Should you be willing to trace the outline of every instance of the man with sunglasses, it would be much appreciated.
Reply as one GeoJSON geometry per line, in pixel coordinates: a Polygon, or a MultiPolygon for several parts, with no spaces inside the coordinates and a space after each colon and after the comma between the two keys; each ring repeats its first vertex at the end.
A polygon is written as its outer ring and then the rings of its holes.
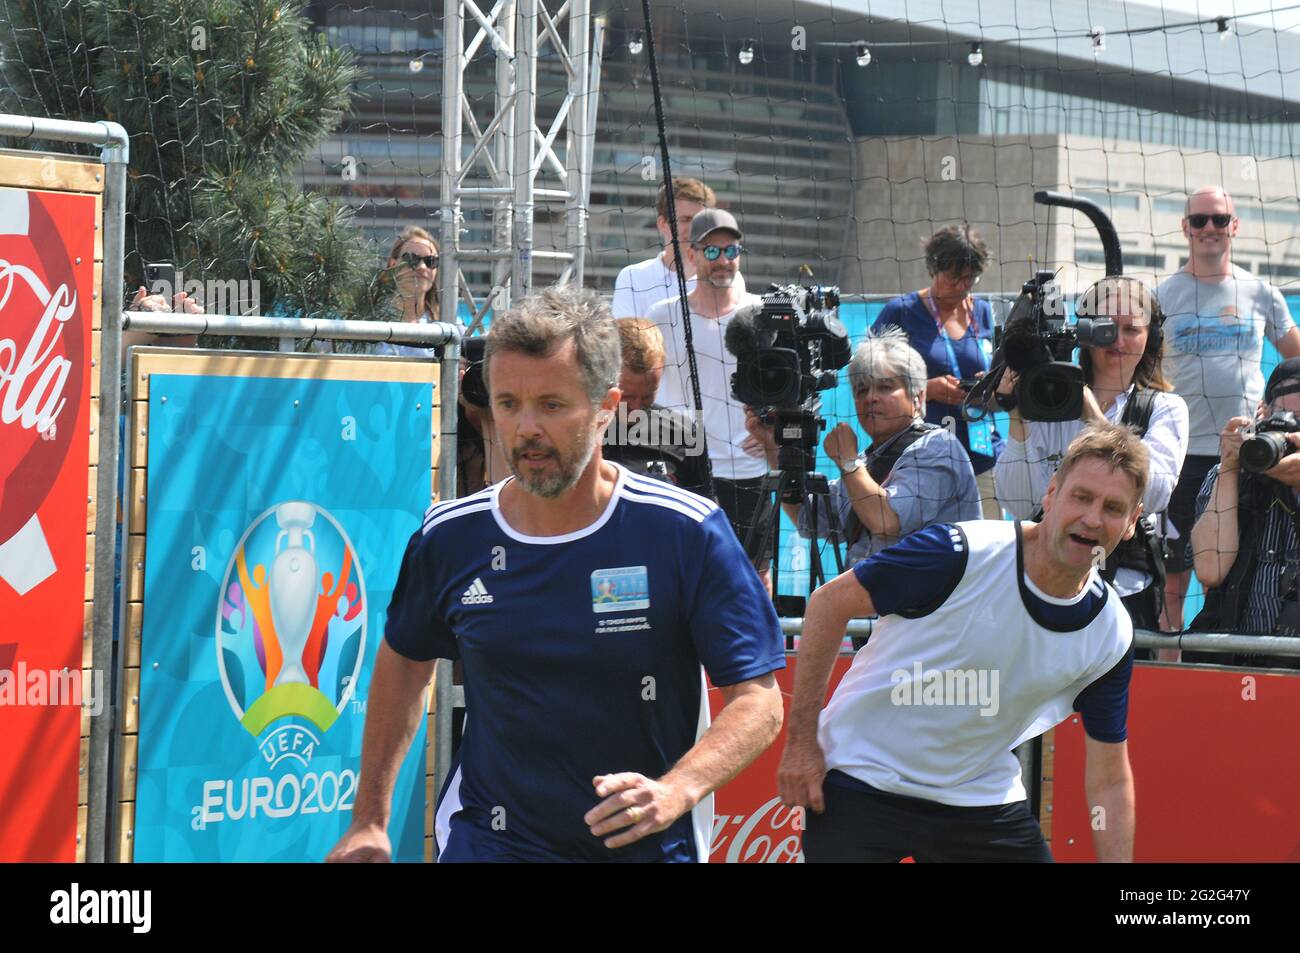
{"type": "MultiPolygon", "coordinates": [[[[745,450],[747,438],[745,406],[732,395],[730,379],[736,368],[736,359],[724,346],[725,329],[739,309],[762,300],[745,291],[740,276],[744,237],[735,218],[725,210],[705,209],[693,216],[684,263],[697,277],[697,285],[686,298],[690,315],[684,315],[681,301],[675,297],[658,302],[645,317],[659,327],[664,337],[664,372],[659,392],[659,404],[696,420],[685,326],[689,319],[703,413],[707,450],[712,469],[716,499],[742,543],[755,519],[774,504],[759,491],[767,467],[766,460],[745,450]]],[[[766,584],[770,582],[771,542],[755,560],[755,567],[766,584]]]]}
{"type": "Polygon", "coordinates": [[[1220,186],[1202,186],[1189,196],[1181,226],[1190,246],[1186,266],[1159,285],[1156,296],[1166,316],[1164,368],[1176,392],[1185,399],[1189,413],[1189,441],[1186,459],[1166,512],[1177,533],[1167,562],[1166,623],[1171,632],[1183,629],[1182,607],[1192,564],[1190,541],[1197,495],[1207,473],[1219,460],[1219,434],[1233,417],[1252,416],[1264,392],[1264,379],[1260,365],[1265,334],[1286,359],[1300,355],[1300,334],[1278,289],[1231,262],[1231,247],[1240,225],[1231,196],[1220,186]]]}

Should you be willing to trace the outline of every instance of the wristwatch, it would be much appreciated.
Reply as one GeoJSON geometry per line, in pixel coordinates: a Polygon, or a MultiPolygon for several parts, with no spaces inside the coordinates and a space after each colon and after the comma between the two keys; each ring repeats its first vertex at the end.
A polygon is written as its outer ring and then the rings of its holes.
{"type": "Polygon", "coordinates": [[[842,474],[848,474],[854,472],[863,467],[863,462],[860,457],[856,456],[846,462],[844,461],[839,462],[840,469],[842,474]]]}

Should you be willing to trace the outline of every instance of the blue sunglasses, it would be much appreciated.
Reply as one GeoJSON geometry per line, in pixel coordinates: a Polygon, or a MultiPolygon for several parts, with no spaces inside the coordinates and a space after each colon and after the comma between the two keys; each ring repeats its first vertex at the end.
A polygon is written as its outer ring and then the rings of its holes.
{"type": "Polygon", "coordinates": [[[728,260],[733,261],[737,259],[743,250],[743,246],[738,243],[733,243],[724,247],[714,246],[704,246],[702,249],[703,256],[710,262],[717,261],[720,256],[725,254],[728,260]]]}

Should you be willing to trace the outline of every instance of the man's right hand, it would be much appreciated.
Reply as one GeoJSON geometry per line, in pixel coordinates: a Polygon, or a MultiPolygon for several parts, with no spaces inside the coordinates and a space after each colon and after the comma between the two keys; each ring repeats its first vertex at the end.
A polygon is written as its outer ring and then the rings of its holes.
{"type": "Polygon", "coordinates": [[[764,423],[754,412],[752,408],[746,407],[745,412],[745,426],[750,436],[742,443],[742,449],[750,455],[760,459],[766,458],[770,460],[777,454],[778,450],[772,426],[764,423]]]}
{"type": "Polygon", "coordinates": [[[1236,416],[1229,420],[1220,435],[1220,466],[1221,472],[1238,470],[1240,465],[1239,460],[1240,448],[1246,436],[1245,430],[1255,422],[1250,418],[1243,416],[1236,416]]]}
{"type": "Polygon", "coordinates": [[[783,804],[789,807],[806,806],[818,814],[824,811],[823,782],[827,772],[823,753],[815,737],[805,742],[787,741],[778,770],[778,790],[783,804]]]}
{"type": "Polygon", "coordinates": [[[390,840],[385,829],[377,825],[358,825],[354,823],[325,858],[325,863],[390,863],[392,859],[390,840]]]}

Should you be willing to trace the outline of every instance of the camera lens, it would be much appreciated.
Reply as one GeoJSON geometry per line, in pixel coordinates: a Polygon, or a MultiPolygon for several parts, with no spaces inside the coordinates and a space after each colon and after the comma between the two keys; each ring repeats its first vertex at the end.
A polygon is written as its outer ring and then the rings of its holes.
{"type": "Polygon", "coordinates": [[[1272,468],[1290,451],[1290,445],[1283,433],[1262,433],[1246,438],[1240,448],[1240,459],[1242,467],[1249,472],[1259,473],[1272,468]]]}

